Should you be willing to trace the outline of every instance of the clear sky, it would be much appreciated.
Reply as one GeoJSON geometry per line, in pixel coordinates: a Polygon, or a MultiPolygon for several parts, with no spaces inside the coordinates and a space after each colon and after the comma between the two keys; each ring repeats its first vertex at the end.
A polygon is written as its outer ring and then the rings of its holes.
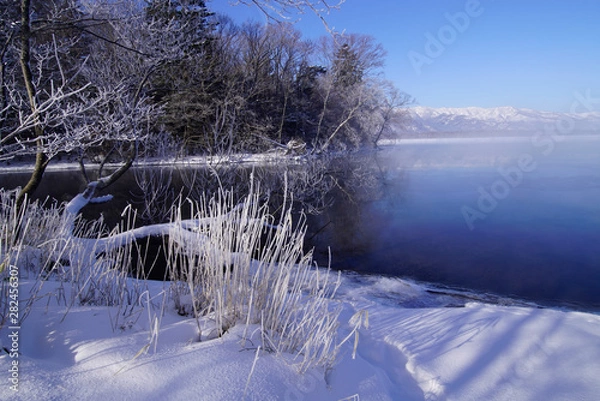
{"type": "MultiPolygon", "coordinates": [[[[372,35],[388,52],[384,75],[400,89],[413,96],[419,105],[434,107],[460,107],[477,106],[484,107],[513,106],[549,111],[568,111],[575,99],[574,92],[591,91],[591,96],[600,98],[600,0],[346,0],[339,10],[334,10],[327,18],[329,25],[339,31],[372,35]]],[[[228,0],[212,0],[207,3],[210,9],[230,15],[237,21],[248,19],[263,21],[264,17],[257,10],[243,5],[231,6],[228,0]]],[[[304,15],[296,24],[308,39],[328,34],[320,21],[314,15],[304,15]]]]}

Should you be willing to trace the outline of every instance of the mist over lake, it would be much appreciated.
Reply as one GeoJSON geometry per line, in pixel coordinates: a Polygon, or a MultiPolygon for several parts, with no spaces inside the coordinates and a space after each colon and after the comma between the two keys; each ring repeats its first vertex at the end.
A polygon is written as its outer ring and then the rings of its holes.
{"type": "MultiPolygon", "coordinates": [[[[528,300],[544,305],[600,309],[600,138],[589,136],[555,141],[545,137],[529,138],[407,140],[384,146],[379,151],[358,153],[333,170],[337,184],[323,194],[327,206],[318,214],[308,216],[307,250],[314,247],[316,258],[321,266],[329,264],[329,249],[332,268],[407,278],[442,286],[528,300]]],[[[116,196],[110,204],[89,206],[83,215],[89,218],[103,216],[114,224],[126,204],[140,201],[134,173],[108,190],[116,196]]],[[[85,186],[85,181],[77,171],[54,171],[49,173],[38,195],[67,200],[85,186]]],[[[262,168],[265,172],[300,171],[307,167],[270,165],[262,168]]],[[[5,187],[20,185],[19,173],[0,176],[5,187]]],[[[177,192],[182,186],[182,169],[167,183],[177,192]]],[[[245,178],[251,167],[236,167],[245,178]]],[[[202,181],[198,178],[197,189],[202,189],[202,181]]],[[[195,167],[186,167],[185,171],[194,171],[195,167]]]]}

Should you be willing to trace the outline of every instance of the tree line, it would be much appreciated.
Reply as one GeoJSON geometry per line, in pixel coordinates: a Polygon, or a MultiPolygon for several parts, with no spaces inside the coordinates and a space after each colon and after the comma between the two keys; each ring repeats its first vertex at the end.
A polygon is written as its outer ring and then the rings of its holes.
{"type": "MultiPolygon", "coordinates": [[[[49,161],[65,153],[77,158],[88,181],[101,178],[105,161],[120,160],[124,172],[140,152],[156,154],[166,148],[188,154],[219,154],[235,152],[257,152],[279,147],[288,151],[301,150],[316,153],[332,150],[347,150],[376,144],[377,140],[392,133],[395,122],[403,116],[399,109],[409,98],[381,76],[386,52],[372,37],[356,34],[329,34],[316,41],[306,40],[292,24],[276,21],[266,25],[255,23],[236,24],[229,17],[211,12],[204,0],[127,0],[116,2],[109,0],[0,0],[0,161],[35,155],[35,171],[22,194],[34,192],[49,161]],[[86,171],[85,163],[96,159],[101,165],[94,173],[86,171]]],[[[285,0],[254,1],[258,6],[287,4],[285,0]]],[[[110,179],[100,182],[109,186],[110,179]]]]}

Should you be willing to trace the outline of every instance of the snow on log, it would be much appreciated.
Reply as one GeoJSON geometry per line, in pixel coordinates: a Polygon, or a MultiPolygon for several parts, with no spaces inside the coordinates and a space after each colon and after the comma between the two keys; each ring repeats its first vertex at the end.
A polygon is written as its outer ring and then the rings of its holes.
{"type": "MultiPolygon", "coordinates": [[[[209,253],[214,255],[219,254],[227,260],[232,260],[240,256],[233,252],[221,249],[210,241],[208,235],[202,232],[208,230],[210,225],[218,220],[237,219],[241,218],[235,212],[247,205],[243,202],[237,205],[227,212],[217,216],[193,219],[179,220],[173,222],[149,225],[131,229],[105,237],[91,238],[81,238],[74,235],[75,219],[83,207],[90,203],[103,203],[112,199],[111,195],[99,197],[93,197],[100,183],[95,181],[88,184],[84,191],[73,198],[65,207],[64,220],[61,239],[65,246],[60,252],[60,258],[69,260],[71,265],[77,264],[83,266],[102,254],[127,246],[138,240],[153,236],[168,237],[180,250],[196,254],[209,253]]],[[[248,218],[248,223],[256,219],[248,218]]],[[[269,226],[265,221],[260,224],[269,226]]]]}

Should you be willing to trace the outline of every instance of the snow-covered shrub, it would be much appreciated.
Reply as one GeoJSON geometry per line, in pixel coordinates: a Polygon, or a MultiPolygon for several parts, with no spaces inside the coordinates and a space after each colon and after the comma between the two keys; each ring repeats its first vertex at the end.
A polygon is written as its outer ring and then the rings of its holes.
{"type": "MultiPolygon", "coordinates": [[[[29,278],[37,278],[51,271],[54,261],[52,249],[62,227],[61,208],[55,204],[44,205],[37,201],[33,202],[25,199],[21,208],[17,207],[16,201],[17,191],[0,188],[0,328],[6,321],[11,300],[16,300],[18,291],[13,288],[12,299],[10,288],[11,276],[13,282],[29,278]]],[[[25,296],[19,293],[20,307],[19,320],[24,319],[31,304],[35,299],[35,294],[29,294],[25,296]]]]}
{"type": "Polygon", "coordinates": [[[29,280],[35,283],[27,294],[19,293],[19,321],[25,319],[32,304],[41,297],[50,297],[55,302],[69,306],[85,304],[117,306],[121,307],[135,304],[142,290],[137,283],[127,280],[128,269],[132,245],[113,247],[106,247],[106,252],[96,252],[96,246],[101,238],[106,242],[121,232],[131,229],[131,226],[109,233],[103,230],[101,221],[84,222],[66,213],[64,205],[52,204],[25,201],[20,209],[16,206],[16,192],[0,189],[0,327],[5,323],[10,305],[9,297],[10,275],[18,275],[19,280],[29,280]],[[59,292],[47,293],[43,290],[45,282],[49,277],[63,284],[59,292]]]}
{"type": "MultiPolygon", "coordinates": [[[[113,328],[126,327],[129,318],[140,313],[144,306],[140,300],[147,289],[144,280],[133,279],[129,273],[141,269],[131,265],[133,251],[139,239],[157,235],[165,237],[172,299],[179,313],[191,315],[198,319],[208,319],[214,323],[215,331],[199,334],[204,339],[221,336],[236,324],[246,326],[242,342],[260,339],[261,349],[273,352],[294,354],[301,372],[314,365],[331,366],[339,348],[336,342],[339,311],[332,300],[340,280],[328,270],[319,269],[314,265],[311,252],[305,252],[303,248],[306,229],[304,217],[293,219],[290,199],[285,198],[276,219],[255,189],[237,203],[233,192],[223,191],[195,202],[189,201],[174,208],[171,222],[135,228],[135,214],[128,208],[123,225],[107,233],[100,221],[83,223],[76,217],[79,210],[90,200],[79,196],[63,207],[43,208],[36,204],[27,204],[21,214],[17,212],[10,196],[2,193],[0,257],[4,266],[24,263],[18,249],[27,249],[40,258],[30,270],[37,283],[30,298],[31,302],[43,296],[69,308],[83,304],[108,306],[114,315],[113,328]],[[48,276],[63,284],[57,294],[44,294],[41,290],[48,276]],[[191,218],[183,218],[183,208],[191,209],[191,218]]],[[[2,293],[1,318],[4,323],[8,307],[6,303],[7,283],[4,279],[1,289],[2,293]]],[[[2,274],[5,279],[8,270],[5,266],[2,274]]],[[[136,260],[144,264],[144,256],[136,260]]]]}
{"type": "MultiPolygon", "coordinates": [[[[30,202],[27,198],[20,209],[16,207],[16,192],[0,189],[0,255],[7,257],[20,268],[26,268],[26,271],[36,273],[48,263],[48,252],[38,252],[44,250],[46,246],[50,246],[51,241],[59,236],[61,228],[61,207],[56,204],[41,204],[37,201],[30,202]],[[33,261],[31,253],[36,254],[42,254],[42,259],[33,261]],[[40,251],[32,251],[33,248],[40,251]]],[[[24,274],[25,270],[20,272],[24,274]]]]}
{"type": "MultiPolygon", "coordinates": [[[[257,327],[261,334],[262,349],[296,354],[300,360],[299,369],[304,370],[314,365],[330,365],[335,358],[336,346],[335,337],[339,312],[331,303],[339,281],[327,270],[321,271],[313,265],[312,254],[303,251],[305,220],[293,221],[290,202],[284,202],[278,221],[271,215],[266,204],[260,201],[257,191],[253,191],[239,203],[235,204],[231,192],[222,191],[216,196],[191,204],[195,221],[202,222],[191,230],[184,227],[185,221],[175,214],[173,221],[181,224],[179,228],[170,232],[168,251],[171,269],[173,297],[180,313],[190,312],[196,317],[208,317],[214,320],[217,333],[205,333],[203,337],[220,336],[235,324],[244,324],[248,327],[257,327]]],[[[247,330],[247,338],[253,334],[247,330]]]]}
{"type": "MultiPolygon", "coordinates": [[[[69,307],[83,305],[108,306],[113,330],[128,328],[136,321],[145,307],[142,303],[142,294],[148,289],[146,281],[141,277],[132,277],[131,273],[138,270],[143,271],[141,266],[132,266],[132,255],[136,253],[135,261],[139,264],[146,264],[145,255],[139,251],[139,244],[135,240],[135,228],[136,214],[131,208],[127,208],[122,214],[123,219],[120,225],[107,232],[101,219],[82,223],[78,221],[71,229],[65,228],[63,238],[56,243],[60,248],[55,251],[66,264],[60,266],[60,276],[56,268],[57,276],[64,284],[64,302],[69,307]]],[[[68,226],[73,217],[65,213],[63,225],[68,226]]]]}

